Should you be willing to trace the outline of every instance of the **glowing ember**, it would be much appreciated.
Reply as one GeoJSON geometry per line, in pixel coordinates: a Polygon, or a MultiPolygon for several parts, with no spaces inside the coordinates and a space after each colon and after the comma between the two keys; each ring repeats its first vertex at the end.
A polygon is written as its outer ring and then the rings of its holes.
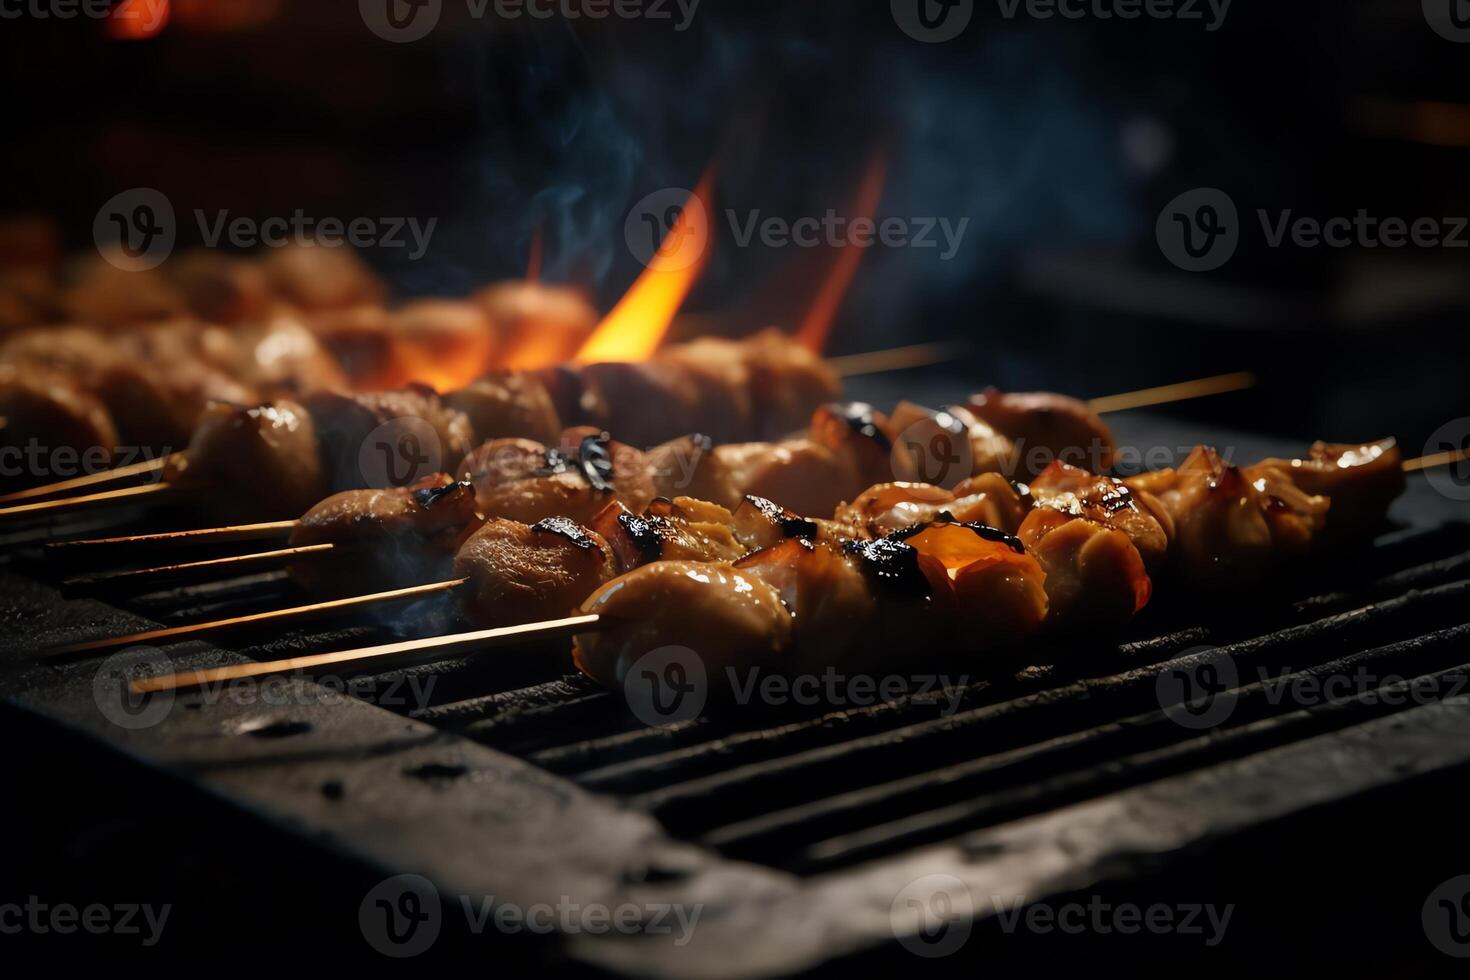
{"type": "Polygon", "coordinates": [[[170,0],[124,0],[113,11],[108,23],[108,32],[111,37],[121,40],[141,40],[154,37],[162,31],[168,22],[170,13],[170,0]]]}
{"type": "Polygon", "coordinates": [[[660,345],[676,314],[706,263],[711,242],[708,216],[713,180],[712,170],[702,178],[664,238],[648,267],[598,327],[576,356],[579,362],[626,362],[648,359],[660,345]]]}
{"type": "MultiPolygon", "coordinates": [[[[841,249],[834,267],[824,282],[816,300],[797,331],[797,339],[810,350],[820,353],[824,349],[844,297],[854,279],[865,249],[849,241],[841,249]]],[[[862,181],[851,213],[854,221],[861,218],[872,221],[882,195],[887,163],[886,152],[881,148],[875,152],[862,181]]]]}

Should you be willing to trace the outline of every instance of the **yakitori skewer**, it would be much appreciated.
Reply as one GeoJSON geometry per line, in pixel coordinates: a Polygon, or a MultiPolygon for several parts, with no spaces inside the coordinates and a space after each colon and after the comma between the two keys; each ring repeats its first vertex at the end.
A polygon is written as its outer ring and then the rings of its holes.
{"type": "MultiPolygon", "coordinates": [[[[1055,462],[1032,486],[1029,512],[1003,479],[983,477],[950,491],[907,484],[874,487],[828,521],[804,519],[752,497],[733,515],[713,505],[677,501],[659,517],[674,557],[762,571],[772,560],[788,567],[776,576],[789,607],[797,595],[828,594],[838,604],[860,590],[828,560],[814,564],[817,544],[838,555],[859,555],[862,567],[890,586],[909,575],[908,589],[968,585],[961,603],[982,620],[968,624],[979,638],[1020,640],[1046,622],[1063,629],[1112,627],[1136,615],[1149,601],[1153,576],[1165,573],[1218,584],[1222,569],[1235,589],[1263,579],[1275,568],[1326,542],[1377,526],[1403,485],[1403,464],[1391,440],[1354,447],[1318,444],[1303,461],[1264,460],[1248,468],[1225,467],[1208,447],[1200,447],[1182,467],[1124,482],[1055,462]],[[1266,524],[1266,562],[1251,551],[1255,536],[1240,510],[1243,506],[1266,524]],[[1334,499],[1339,513],[1358,523],[1329,525],[1325,517],[1334,499]],[[736,561],[740,546],[763,546],[736,561]],[[973,529],[975,537],[951,532],[955,527],[973,529]],[[1334,490],[1333,498],[1303,486],[1334,490]],[[731,527],[722,540],[712,529],[731,527]]],[[[603,514],[592,522],[612,535],[609,539],[564,520],[540,532],[553,538],[539,541],[505,521],[493,522],[468,541],[454,562],[459,578],[436,584],[447,589],[465,589],[462,606],[471,620],[534,619],[536,611],[576,602],[579,591],[596,589],[582,611],[635,620],[647,607],[624,608],[641,590],[611,586],[588,548],[614,557],[624,579],[657,565],[673,578],[652,586],[653,606],[677,607],[695,619],[702,613],[696,597],[678,595],[683,573],[662,549],[650,555],[644,542],[620,539],[642,525],[603,514]],[[516,547],[579,557],[583,571],[544,587],[517,580],[516,547]],[[553,590],[538,603],[526,600],[537,588],[553,590]]],[[[809,647],[825,649],[863,642],[868,624],[859,616],[857,632],[823,622],[820,639],[810,618],[800,622],[809,647]]],[[[546,562],[540,559],[521,563],[539,583],[546,580],[546,562]]],[[[136,636],[98,642],[108,648],[146,641],[136,636]]],[[[960,600],[930,595],[924,608],[960,600]]]]}
{"type": "MultiPolygon", "coordinates": [[[[1029,442],[1029,449],[1057,450],[1068,447],[1091,459],[1094,453],[1102,454],[1096,465],[1108,466],[1111,456],[1111,434],[1095,416],[1102,414],[1091,406],[1100,403],[1129,407],[1162,404],[1165,393],[1172,401],[1201,397],[1247,388],[1254,380],[1249,374],[1237,373],[1101,398],[1085,404],[1062,396],[1046,394],[1005,395],[992,390],[973,397],[967,407],[979,417],[970,421],[978,426],[990,425],[1002,436],[1029,442]]],[[[170,534],[114,537],[48,544],[47,549],[52,555],[75,554],[82,548],[123,546],[128,544],[173,545],[203,544],[235,539],[241,526],[232,525],[213,529],[201,529],[170,534]]],[[[1015,455],[1015,447],[1005,440],[992,438],[978,431],[971,440],[978,457],[977,466],[1004,454],[1015,455]]],[[[751,492],[772,496],[797,509],[808,509],[809,501],[784,499],[769,486],[747,487],[751,492]]],[[[918,416],[901,406],[895,419],[911,425],[918,416]]],[[[267,524],[288,533],[294,525],[291,521],[267,524]]],[[[826,510],[831,504],[820,500],[811,509],[826,510]]],[[[957,436],[936,429],[935,436],[957,436]]]]}
{"type": "Polygon", "coordinates": [[[98,486],[105,486],[161,472],[181,454],[175,453],[123,466],[0,496],[0,506],[26,501],[40,500],[98,486]]]}
{"type": "MultiPolygon", "coordinates": [[[[971,556],[956,554],[969,540],[962,525],[924,523],[872,543],[881,545],[882,557],[868,545],[834,543],[834,527],[806,521],[806,530],[731,564],[716,561],[705,567],[677,561],[646,562],[599,586],[582,606],[582,616],[449,635],[304,658],[166,675],[132,682],[136,693],[155,692],[319,667],[370,664],[405,654],[426,654],[576,633],[576,662],[582,670],[605,684],[616,684],[633,660],[655,645],[690,644],[716,667],[751,657],[765,663],[759,648],[766,646],[785,663],[815,669],[839,656],[849,657],[854,622],[859,630],[884,620],[867,613],[851,575],[854,564],[877,562],[888,579],[885,588],[900,587],[879,601],[904,606],[902,548],[939,563],[928,584],[962,582],[973,569],[995,559],[978,544],[971,556]],[[952,533],[943,543],[924,539],[939,528],[952,533]],[[722,608],[707,602],[732,595],[740,598],[722,608]],[[818,599],[802,625],[802,607],[818,599]],[[856,562],[844,563],[843,555],[862,555],[856,562]],[[751,600],[769,591],[767,603],[751,600]],[[797,626],[782,620],[795,613],[797,626]]],[[[1162,506],[1143,489],[1122,520],[1113,519],[1127,493],[1123,482],[1097,478],[1057,463],[1052,485],[1070,498],[1054,508],[1043,497],[1022,523],[1022,538],[1038,516],[1027,550],[1043,554],[1069,528],[1081,527],[1070,546],[1077,552],[1087,540],[1097,563],[1095,542],[1112,533],[1130,537],[1145,551],[1147,535],[1137,536],[1135,516],[1162,506]],[[1077,491],[1101,491],[1108,500],[1077,507],[1077,491]]],[[[1298,470],[1331,461],[1302,482],[1333,478],[1339,501],[1359,520],[1381,519],[1391,496],[1383,487],[1394,485],[1387,475],[1449,463],[1455,459],[1399,461],[1388,441],[1337,452],[1319,444],[1298,470]]],[[[957,605],[930,597],[928,605],[908,607],[909,614],[963,616],[988,603],[992,608],[978,618],[989,633],[1018,623],[1000,618],[994,608],[997,586],[1007,578],[990,576],[979,589],[963,590],[957,605]]],[[[1290,512],[1299,523],[1277,546],[1283,560],[1297,549],[1288,539],[1303,529],[1317,536],[1331,530],[1315,519],[1326,513],[1326,497],[1262,498],[1257,505],[1263,514],[1290,512]]],[[[1285,490],[1283,461],[1266,460],[1250,468],[1250,475],[1275,490],[1285,490]]],[[[1065,599],[1078,586],[1107,586],[1109,575],[1090,574],[1047,594],[1052,603],[1065,599]]],[[[1189,504],[1208,520],[1215,506],[1208,498],[1189,504]]],[[[1164,509],[1174,519],[1190,517],[1177,503],[1164,509]]],[[[1234,500],[1239,488],[1224,485],[1217,496],[1234,500]]],[[[1181,480],[1187,467],[1154,476],[1181,480]]],[[[954,624],[946,623],[932,636],[949,638],[954,624]]],[[[1026,591],[1011,589],[1004,601],[1021,601],[1026,591]]],[[[1202,474],[1198,486],[1214,488],[1215,476],[1202,474]]],[[[1201,446],[1195,456],[1207,459],[1213,452],[1201,446]]],[[[1004,539],[989,538],[989,546],[1004,546],[1004,539]]]]}

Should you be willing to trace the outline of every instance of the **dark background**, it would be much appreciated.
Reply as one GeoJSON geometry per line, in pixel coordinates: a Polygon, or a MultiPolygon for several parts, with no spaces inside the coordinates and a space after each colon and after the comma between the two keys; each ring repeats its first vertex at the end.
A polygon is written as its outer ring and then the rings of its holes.
{"type": "MultiPolygon", "coordinates": [[[[1366,438],[1393,432],[1416,452],[1436,426],[1465,412],[1461,381],[1467,250],[1266,248],[1255,209],[1311,216],[1443,217],[1470,214],[1460,176],[1470,141],[1470,107],[1460,106],[1470,48],[1436,35],[1417,3],[1368,0],[1277,3],[1237,0],[1216,32],[1200,21],[1005,18],[995,0],[979,0],[967,31],[947,44],[921,44],[898,30],[888,3],[703,1],[684,33],[671,21],[471,18],[464,0],[446,0],[438,29],[417,43],[389,44],[367,30],[354,3],[174,0],[170,22],[151,40],[115,41],[99,20],[13,19],[3,23],[8,152],[0,206],[59,218],[72,248],[88,248],[95,209],[116,191],[140,185],[163,189],[180,215],[181,246],[197,236],[191,210],[251,215],[439,217],[430,253],[416,263],[387,248],[368,255],[403,295],[466,292],[483,281],[524,273],[534,227],[545,229],[547,276],[587,284],[607,308],[640,270],[621,236],[629,206],[654,189],[691,186],[709,163],[718,164],[717,207],[789,217],[851,212],[858,182],[876,147],[886,148],[890,166],[878,216],[970,218],[959,255],[945,263],[933,249],[869,249],[830,346],[836,354],[948,336],[973,341],[975,381],[1094,394],[1248,367],[1265,379],[1255,394],[1180,410],[1294,437],[1366,438]],[[1182,273],[1160,255],[1153,226],[1166,201],[1200,185],[1225,189],[1241,210],[1244,240],[1234,260],[1214,273],[1182,273]]],[[[830,250],[737,248],[724,222],[716,253],[679,329],[739,332],[768,322],[797,323],[834,257],[830,250]]]]}

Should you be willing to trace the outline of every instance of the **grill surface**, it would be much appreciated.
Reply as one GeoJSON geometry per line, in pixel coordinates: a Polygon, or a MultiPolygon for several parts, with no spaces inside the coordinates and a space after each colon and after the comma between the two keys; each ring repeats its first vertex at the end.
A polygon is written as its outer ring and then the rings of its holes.
{"type": "MultiPolygon", "coordinates": [[[[562,650],[500,652],[373,675],[371,700],[432,688],[409,717],[289,679],[290,707],[210,702],[185,694],[160,725],[128,730],[102,719],[90,692],[98,664],[40,665],[14,654],[6,687],[11,704],[51,717],[389,869],[425,874],[450,893],[502,895],[526,905],[567,895],[584,901],[703,902],[710,908],[688,947],[615,936],[562,936],[559,946],[577,961],[634,973],[717,976],[791,972],[893,940],[888,906],[907,883],[933,872],[959,876],[976,896],[1025,895],[1031,900],[1141,873],[1164,857],[1470,760],[1470,687],[1470,528],[1447,520],[1454,507],[1416,479],[1394,515],[1403,524],[1367,553],[1290,580],[1273,596],[1196,605],[1166,589],[1123,641],[1076,641],[949,692],[955,711],[926,696],[845,709],[713,709],[696,721],[660,729],[641,727],[621,699],[569,673],[562,650]],[[1228,720],[1208,728],[1188,728],[1160,692],[1160,677],[1195,676],[1225,655],[1233,669],[1228,720]],[[1280,683],[1364,676],[1371,678],[1312,701],[1281,696],[1280,683]]],[[[47,586],[10,574],[5,621],[45,643],[135,624],[131,615],[88,601],[59,604],[47,586]]],[[[370,642],[392,627],[358,625],[271,638],[234,653],[192,643],[169,652],[190,667],[370,642]]],[[[237,587],[157,597],[132,607],[156,617],[211,615],[279,601],[279,583],[268,577],[237,587]]],[[[1243,457],[1292,447],[1221,437],[1243,457]]],[[[1151,419],[1154,442],[1187,446],[1185,435],[1151,419]]]]}

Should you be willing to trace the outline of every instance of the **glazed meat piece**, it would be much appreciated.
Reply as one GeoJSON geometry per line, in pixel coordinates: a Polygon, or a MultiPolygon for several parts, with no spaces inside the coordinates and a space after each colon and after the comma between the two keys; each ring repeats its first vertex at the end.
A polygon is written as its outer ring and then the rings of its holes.
{"type": "Polygon", "coordinates": [[[289,541],[292,547],[322,544],[334,545],[327,556],[315,556],[291,568],[291,574],[301,585],[316,594],[354,594],[374,592],[446,579],[459,547],[478,525],[473,487],[440,474],[403,488],[356,490],[330,496],[307,511],[293,530],[289,541]]]}
{"type": "Polygon", "coordinates": [[[310,312],[340,309],[366,305],[381,305],[386,291],[379,279],[365,265],[354,250],[346,246],[323,246],[311,244],[293,244],[267,250],[263,262],[263,269],[277,295],[300,309],[310,312]]]}
{"type": "Polygon", "coordinates": [[[717,503],[728,508],[737,507],[743,498],[742,490],[724,459],[715,451],[712,440],[702,435],[688,435],[656,446],[647,453],[648,469],[656,495],[666,497],[688,496],[717,503]]]}
{"type": "Polygon", "coordinates": [[[71,379],[56,373],[6,364],[0,366],[0,485],[10,491],[103,469],[111,464],[120,439],[109,414],[99,399],[78,387],[71,379]]]}
{"type": "MultiPolygon", "coordinates": [[[[1338,537],[1373,532],[1383,524],[1389,507],[1404,491],[1406,486],[1402,455],[1396,441],[1390,438],[1363,444],[1332,444],[1319,441],[1313,445],[1306,459],[1268,459],[1245,470],[1249,479],[1260,480],[1267,470],[1275,469],[1306,494],[1332,498],[1327,524],[1329,532],[1338,537]]],[[[1257,489],[1266,493],[1269,487],[1258,483],[1257,489]]]]}
{"type": "Polygon", "coordinates": [[[555,443],[562,429],[561,421],[551,397],[544,384],[536,376],[520,373],[498,372],[478,378],[466,386],[445,396],[445,403],[466,415],[477,437],[483,439],[517,437],[545,443],[555,443]]]}
{"type": "Polygon", "coordinates": [[[620,502],[614,501],[593,517],[589,525],[607,541],[616,559],[616,567],[624,571],[643,564],[663,560],[708,561],[734,561],[748,551],[736,538],[732,529],[734,519],[729,511],[718,505],[687,498],[655,501],[644,514],[636,514],[620,502]]]}
{"type": "Polygon", "coordinates": [[[1121,626],[1144,608],[1152,594],[1152,583],[1138,550],[1128,535],[1104,523],[1046,507],[1037,507],[1024,520],[1017,535],[1044,571],[1052,625],[1060,629],[1121,626]]]}
{"type": "MultiPolygon", "coordinates": [[[[343,391],[348,387],[347,377],[336,360],[311,331],[296,317],[278,312],[258,325],[236,327],[233,332],[236,349],[240,351],[237,376],[267,396],[282,394],[302,394],[326,390],[343,391]]],[[[205,360],[213,360],[208,352],[211,345],[206,345],[205,360]]],[[[214,361],[223,369],[228,370],[218,359],[214,361]]],[[[207,337],[217,336],[213,331],[207,337]]]]}
{"type": "Polygon", "coordinates": [[[596,327],[599,318],[596,310],[583,293],[574,288],[522,280],[492,284],[472,298],[488,315],[501,339],[494,366],[507,371],[535,370],[572,358],[596,327]]]}
{"type": "Polygon", "coordinates": [[[1154,495],[1175,524],[1171,558],[1181,577],[1193,582],[1233,589],[1245,588],[1262,582],[1275,567],[1276,559],[1302,553],[1325,525],[1330,499],[1303,493],[1281,493],[1290,482],[1284,470],[1272,468],[1272,474],[1257,473],[1256,481],[1267,480],[1260,491],[1239,467],[1227,463],[1212,447],[1198,446],[1179,468],[1149,472],[1125,481],[1132,489],[1154,495]],[[1282,482],[1273,493],[1272,481],[1282,482]]]}
{"type": "Polygon", "coordinates": [[[1097,475],[1057,460],[1029,484],[1033,508],[1058,512],[1072,518],[1080,518],[1124,533],[1135,547],[1148,570],[1156,574],[1167,558],[1174,525],[1165,508],[1145,491],[1135,491],[1120,479],[1097,475]]]}
{"type": "Polygon", "coordinates": [[[71,263],[61,297],[61,303],[66,318],[104,329],[117,329],[188,314],[185,298],[160,268],[138,271],[122,269],[98,255],[71,263]]]}
{"type": "Polygon", "coordinates": [[[748,494],[733,512],[732,532],[748,553],[774,547],[789,539],[795,538],[836,543],[854,533],[850,527],[831,521],[806,518],[768,499],[748,494]]]}
{"type": "Polygon", "coordinates": [[[614,458],[621,447],[600,435],[583,437],[573,448],[549,447],[525,439],[492,440],[468,455],[459,468],[474,483],[481,511],[491,517],[503,517],[529,523],[548,515],[562,516],[586,524],[613,500],[621,500],[630,508],[640,512],[653,497],[646,472],[619,483],[614,458]]]}
{"type": "Polygon", "coordinates": [[[882,636],[885,628],[880,619],[880,610],[872,586],[853,559],[841,552],[840,548],[798,537],[792,537],[738,561],[736,567],[754,575],[774,589],[788,609],[793,610],[794,648],[787,668],[794,673],[819,673],[828,667],[851,671],[874,668],[882,652],[873,637],[882,636]]]}
{"type": "Polygon", "coordinates": [[[163,267],[182,296],[187,308],[195,315],[211,323],[233,324],[262,319],[269,314],[275,298],[269,277],[259,263],[235,257],[213,249],[197,248],[175,256],[163,267]]]}
{"type": "Polygon", "coordinates": [[[736,342],[715,338],[705,338],[664,348],[655,356],[659,362],[675,366],[691,380],[699,396],[692,415],[683,420],[685,429],[692,429],[708,434],[715,442],[726,442],[747,437],[758,428],[754,415],[750,369],[742,356],[741,346],[736,342]]]}
{"type": "Polygon", "coordinates": [[[941,622],[955,623],[949,642],[962,654],[977,654],[1020,641],[1035,633],[1047,618],[1049,605],[1044,569],[1015,538],[985,526],[942,522],[905,529],[885,541],[901,541],[918,553],[920,567],[930,584],[941,622]]]}
{"type": "MultiPolygon", "coordinates": [[[[496,342],[493,324],[480,305],[466,301],[426,299],[407,304],[390,314],[389,327],[394,339],[403,349],[410,380],[427,384],[442,392],[452,391],[468,384],[489,369],[496,342]]],[[[482,435],[519,435],[524,433],[476,429],[482,435]]]]}
{"type": "Polygon", "coordinates": [[[312,415],[299,403],[280,400],[251,408],[216,403],[207,407],[197,426],[184,459],[172,461],[164,476],[168,480],[199,480],[208,487],[203,506],[218,511],[224,523],[295,518],[329,493],[316,427],[312,415]]]}
{"type": "Polygon", "coordinates": [[[731,474],[735,485],[749,494],[774,500],[783,506],[804,514],[830,514],[840,502],[856,494],[862,487],[850,459],[808,439],[794,439],[780,443],[747,443],[715,446],[714,453],[731,474]]]}
{"type": "Polygon", "coordinates": [[[345,373],[352,385],[359,390],[382,391],[401,387],[411,382],[414,367],[407,350],[396,338],[388,311],[378,305],[362,305],[344,308],[335,308],[309,313],[306,321],[311,331],[345,373]]]}
{"type": "Polygon", "coordinates": [[[1112,468],[1116,446],[1111,432],[1100,416],[1079,400],[1053,393],[1004,393],[992,387],[968,399],[964,406],[975,418],[1003,434],[1017,445],[1021,460],[1027,460],[1028,471],[1034,473],[1053,460],[1059,460],[1097,472],[1112,468]]]}
{"type": "Polygon", "coordinates": [[[698,417],[701,396],[694,379],[688,372],[668,363],[655,360],[633,363],[610,363],[590,364],[582,367],[583,407],[594,423],[634,445],[648,447],[670,440],[688,432],[692,421],[698,417]]]}
{"type": "Polygon", "coordinates": [[[998,473],[1010,478],[1015,477],[1022,463],[1011,441],[961,408],[934,410],[903,401],[895,409],[891,421],[896,436],[895,469],[902,478],[952,487],[967,478],[984,473],[998,473]]]}
{"type": "Polygon", "coordinates": [[[491,519],[475,532],[460,549],[454,561],[453,575],[471,580],[460,598],[467,616],[479,626],[501,626],[558,618],[573,614],[582,601],[616,572],[608,544],[596,533],[566,518],[548,518],[529,526],[513,520],[491,519]]]}
{"type": "Polygon", "coordinates": [[[851,460],[858,484],[867,486],[887,481],[896,475],[893,454],[895,433],[889,420],[883,413],[864,403],[827,403],[814,412],[809,427],[809,439],[851,460]]]}
{"type": "Polygon", "coordinates": [[[345,396],[334,392],[316,392],[302,399],[317,428],[331,492],[360,488],[369,483],[381,486],[405,485],[442,470],[465,456],[473,445],[473,435],[465,415],[445,405],[438,395],[426,387],[412,386],[402,390],[345,396]]]}
{"type": "Polygon", "coordinates": [[[740,341],[738,355],[744,362],[749,373],[752,392],[752,408],[755,433],[760,438],[777,439],[796,431],[804,425],[819,405],[836,400],[840,396],[841,382],[834,369],[822,358],[777,328],[768,328],[740,341]]]}
{"type": "Polygon", "coordinates": [[[685,647],[696,655],[712,685],[722,683],[727,667],[738,669],[782,664],[793,641],[793,619],[774,588],[753,574],[726,564],[664,561],[646,565],[601,586],[582,603],[582,611],[606,617],[605,627],[576,637],[573,654],[578,668],[608,688],[622,685],[633,665],[646,654],[664,647],[685,647]]]}

